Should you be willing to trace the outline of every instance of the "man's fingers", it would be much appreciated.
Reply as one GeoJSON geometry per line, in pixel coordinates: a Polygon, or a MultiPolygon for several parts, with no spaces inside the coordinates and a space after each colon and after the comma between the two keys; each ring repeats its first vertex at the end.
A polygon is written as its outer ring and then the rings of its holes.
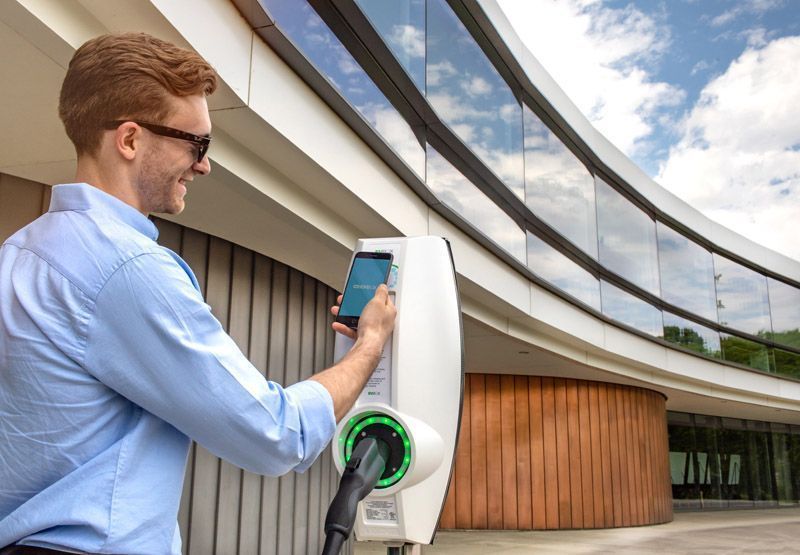
{"type": "Polygon", "coordinates": [[[357,339],[357,335],[355,331],[341,323],[335,321],[332,325],[333,330],[338,333],[342,334],[352,339],[357,339]]]}
{"type": "Polygon", "coordinates": [[[388,298],[388,287],[384,284],[382,284],[377,287],[375,294],[375,297],[379,299],[385,303],[388,298]]]}

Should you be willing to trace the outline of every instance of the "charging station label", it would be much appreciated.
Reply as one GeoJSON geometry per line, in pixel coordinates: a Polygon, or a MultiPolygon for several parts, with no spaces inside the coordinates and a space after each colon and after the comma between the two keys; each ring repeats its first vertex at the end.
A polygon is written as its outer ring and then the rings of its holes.
{"type": "Polygon", "coordinates": [[[396,504],[396,502],[394,498],[389,499],[373,500],[368,500],[364,501],[365,516],[367,521],[378,522],[398,522],[396,504]]]}
{"type": "Polygon", "coordinates": [[[395,291],[397,287],[399,276],[400,252],[402,248],[401,243],[387,243],[383,244],[380,244],[372,250],[375,252],[387,252],[392,254],[394,258],[393,262],[387,282],[387,285],[390,291],[395,291]]]}
{"type": "Polygon", "coordinates": [[[392,357],[392,341],[391,336],[384,346],[379,363],[368,380],[360,396],[360,400],[367,402],[374,401],[391,402],[391,379],[392,357]]]}

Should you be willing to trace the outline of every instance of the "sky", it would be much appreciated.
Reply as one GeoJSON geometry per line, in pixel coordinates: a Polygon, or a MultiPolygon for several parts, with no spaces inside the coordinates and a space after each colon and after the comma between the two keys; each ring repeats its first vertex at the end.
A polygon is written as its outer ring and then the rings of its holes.
{"type": "Polygon", "coordinates": [[[633,0],[498,0],[501,7],[527,47],[599,131],[661,185],[715,221],[768,248],[800,261],[800,36],[800,0],[633,0]]]}

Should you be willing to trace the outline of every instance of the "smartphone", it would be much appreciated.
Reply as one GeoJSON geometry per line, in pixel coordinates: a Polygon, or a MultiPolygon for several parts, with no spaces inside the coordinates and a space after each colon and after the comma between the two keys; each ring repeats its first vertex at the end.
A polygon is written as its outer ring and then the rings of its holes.
{"type": "Polygon", "coordinates": [[[373,297],[378,286],[387,282],[391,270],[393,255],[387,252],[356,252],[344,291],[342,301],[336,321],[344,324],[352,329],[357,329],[360,316],[365,306],[373,297]]]}

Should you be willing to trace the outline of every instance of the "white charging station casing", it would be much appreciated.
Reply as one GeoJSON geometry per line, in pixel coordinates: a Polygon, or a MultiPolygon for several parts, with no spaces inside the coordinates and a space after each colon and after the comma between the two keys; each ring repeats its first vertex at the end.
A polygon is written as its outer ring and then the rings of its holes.
{"type": "MultiPolygon", "coordinates": [[[[432,543],[443,507],[452,470],[458,433],[463,390],[463,337],[460,305],[452,255],[447,241],[440,237],[359,239],[355,252],[391,252],[394,257],[388,287],[398,310],[394,333],[384,348],[382,359],[353,408],[337,427],[333,442],[333,458],[340,474],[344,471],[346,442],[357,423],[368,417],[383,418],[405,431],[408,437],[409,463],[403,475],[396,481],[373,490],[359,505],[354,529],[357,540],[426,544],[432,543]]],[[[348,352],[353,342],[345,336],[337,335],[334,356],[337,361],[348,352]]]]}

